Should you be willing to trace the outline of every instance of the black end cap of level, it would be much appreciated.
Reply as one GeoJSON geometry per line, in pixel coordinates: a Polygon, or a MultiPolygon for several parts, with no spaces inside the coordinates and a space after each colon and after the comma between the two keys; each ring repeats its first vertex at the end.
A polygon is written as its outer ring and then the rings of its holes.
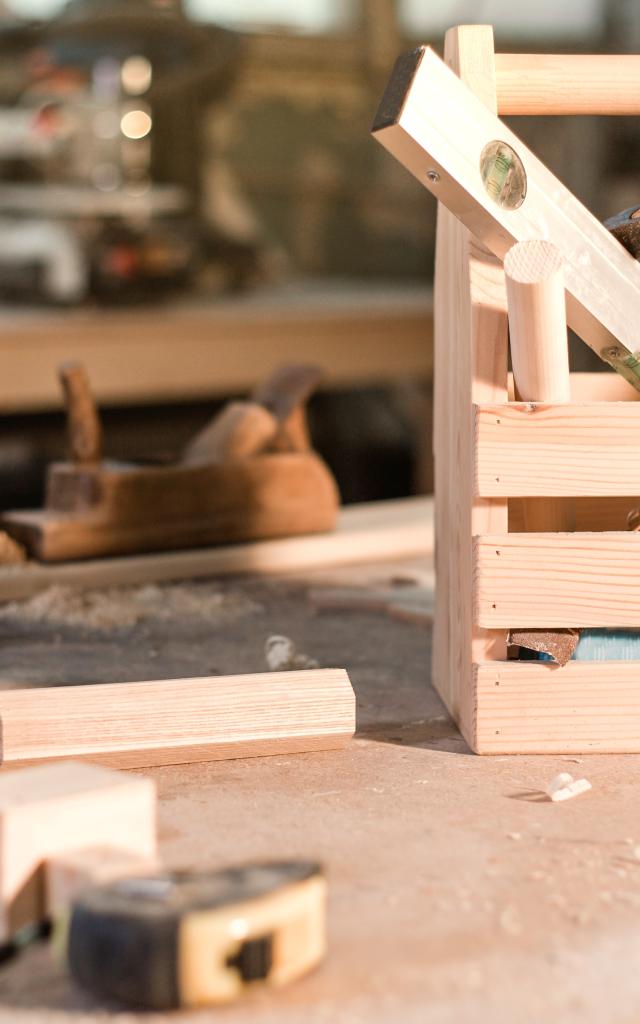
{"type": "Polygon", "coordinates": [[[408,90],[425,53],[426,47],[420,46],[399,56],[395,64],[372,125],[371,131],[373,133],[397,123],[402,111],[408,90]]]}

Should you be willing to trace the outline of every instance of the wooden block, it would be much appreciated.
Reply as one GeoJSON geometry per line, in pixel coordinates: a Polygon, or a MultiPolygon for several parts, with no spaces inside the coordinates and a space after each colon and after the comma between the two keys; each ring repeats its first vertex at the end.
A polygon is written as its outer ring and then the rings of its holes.
{"type": "Polygon", "coordinates": [[[557,405],[527,402],[480,406],[475,408],[476,450],[476,493],[481,496],[629,496],[629,509],[640,486],[640,405],[629,402],[599,402],[557,405]]]}
{"type": "MultiPolygon", "coordinates": [[[[154,781],[69,761],[0,775],[0,942],[6,941],[21,927],[42,920],[46,915],[43,865],[48,858],[89,846],[104,845],[146,858],[154,857],[156,852],[156,795],[154,781]]],[[[38,733],[37,700],[32,706],[31,731],[38,733]]],[[[64,716],[57,727],[65,732],[64,716]]],[[[71,697],[75,688],[68,688],[71,697]]]]}
{"type": "MultiPolygon", "coordinates": [[[[3,737],[2,764],[74,757],[121,767],[136,767],[340,748],[348,742],[355,730],[355,697],[346,671],[337,669],[288,672],[15,690],[0,692],[0,725],[3,737]]],[[[94,835],[92,844],[103,841],[94,835]]]]}
{"type": "Polygon", "coordinates": [[[331,533],[185,551],[44,566],[31,564],[20,570],[14,569],[0,570],[0,600],[20,600],[55,585],[90,588],[247,573],[269,575],[416,556],[432,556],[434,547],[433,502],[431,498],[415,497],[350,506],[340,510],[336,530],[331,533]]]}
{"type": "MultiPolygon", "coordinates": [[[[574,510],[575,522],[575,531],[580,532],[611,531],[625,531],[628,527],[627,518],[631,508],[640,504],[640,496],[631,497],[588,497],[571,499],[574,510]]],[[[523,502],[521,498],[509,499],[509,532],[524,532],[523,502]]],[[[543,501],[546,498],[529,498],[528,502],[543,501]]]]}
{"type": "Polygon", "coordinates": [[[487,628],[624,627],[640,627],[640,533],[621,533],[518,534],[476,537],[475,542],[474,592],[476,621],[487,628]]]}
{"type": "Polygon", "coordinates": [[[563,668],[548,663],[511,661],[486,663],[475,666],[476,692],[476,708],[473,726],[467,738],[475,752],[487,754],[540,753],[640,753],[640,661],[607,662],[570,661],[563,668]]]}
{"type": "Polygon", "coordinates": [[[155,856],[147,856],[110,846],[93,846],[85,848],[64,851],[47,859],[44,866],[45,888],[45,915],[52,920],[64,913],[77,894],[90,887],[123,878],[157,870],[159,862],[155,856]]]}
{"type": "Polygon", "coordinates": [[[495,55],[498,110],[501,115],[618,115],[637,116],[640,112],[640,56],[633,54],[550,54],[500,53],[495,55]]]}
{"type": "Polygon", "coordinates": [[[420,48],[399,59],[374,123],[374,136],[501,260],[515,242],[545,237],[559,248],[564,262],[569,326],[602,358],[635,385],[640,386],[640,364],[634,355],[638,345],[634,313],[640,306],[640,266],[610,233],[506,126],[460,80],[430,48],[420,48]],[[499,205],[484,187],[480,168],[482,155],[495,141],[508,145],[520,160],[526,176],[526,191],[520,190],[512,199],[521,205],[499,205]]]}

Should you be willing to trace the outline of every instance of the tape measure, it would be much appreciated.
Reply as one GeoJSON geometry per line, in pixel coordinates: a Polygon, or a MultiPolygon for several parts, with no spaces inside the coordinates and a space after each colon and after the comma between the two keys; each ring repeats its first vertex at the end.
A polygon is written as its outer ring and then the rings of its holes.
{"type": "Polygon", "coordinates": [[[255,863],[210,873],[172,872],[126,878],[86,890],[74,900],[63,928],[62,943],[70,971],[79,984],[99,995],[152,1009],[205,1006],[232,1001],[254,984],[281,986],[305,974],[319,963],[326,951],[326,883],[319,864],[303,862],[255,863]]]}

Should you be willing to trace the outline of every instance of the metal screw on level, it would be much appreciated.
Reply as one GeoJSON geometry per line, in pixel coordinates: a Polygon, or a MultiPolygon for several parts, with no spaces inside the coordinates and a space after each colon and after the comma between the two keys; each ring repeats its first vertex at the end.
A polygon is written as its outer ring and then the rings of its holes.
{"type": "Polygon", "coordinates": [[[438,183],[440,180],[440,175],[435,169],[429,169],[426,174],[427,179],[432,183],[438,183]]]}

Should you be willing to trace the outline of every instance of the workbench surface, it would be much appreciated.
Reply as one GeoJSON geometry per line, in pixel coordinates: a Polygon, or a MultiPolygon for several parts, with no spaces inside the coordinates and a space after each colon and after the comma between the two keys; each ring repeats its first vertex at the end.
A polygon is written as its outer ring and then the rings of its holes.
{"type": "MultiPolygon", "coordinates": [[[[161,851],[168,864],[212,867],[259,857],[299,856],[322,859],[330,881],[330,954],[320,971],[282,992],[256,994],[244,1003],[223,1010],[170,1015],[139,1014],[98,1003],[72,986],[42,946],[0,969],[0,1023],[5,1024],[80,1024],[185,1021],[231,1024],[407,1024],[513,1024],[532,1021],[633,1024],[640,1019],[640,821],[638,756],[472,757],[428,682],[430,630],[392,618],[380,611],[314,609],[307,597],[309,586],[388,586],[391,576],[429,580],[428,567],[414,565],[350,570],[303,579],[185,584],[205,611],[193,615],[184,591],[163,587],[139,599],[162,607],[172,618],[146,617],[131,625],[127,602],[109,630],[74,624],[73,602],[60,593],[49,599],[48,615],[61,609],[59,623],[41,623],[43,595],[33,597],[27,613],[9,609],[0,620],[0,676],[6,686],[265,670],[262,644],[271,633],[286,633],[322,665],[348,668],[358,699],[358,735],[345,751],[168,767],[149,772],[159,786],[161,851]],[[539,793],[560,770],[590,779],[593,791],[566,803],[551,804],[539,793]]],[[[110,621],[106,604],[94,616],[100,625],[110,621]]]]}

